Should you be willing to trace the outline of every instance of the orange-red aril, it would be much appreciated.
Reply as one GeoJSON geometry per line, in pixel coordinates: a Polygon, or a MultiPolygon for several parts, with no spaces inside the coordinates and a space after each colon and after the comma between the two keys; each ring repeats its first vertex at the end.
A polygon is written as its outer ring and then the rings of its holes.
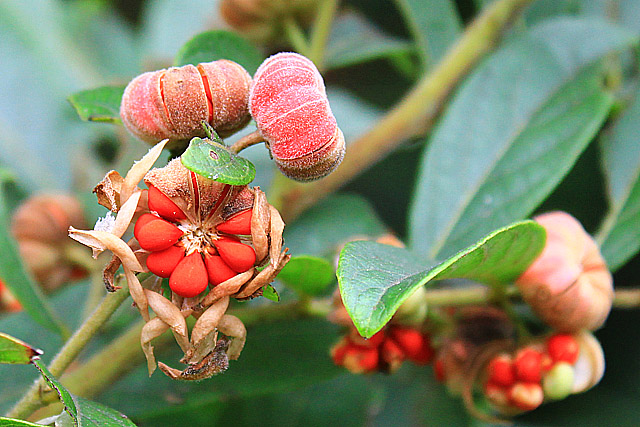
{"type": "Polygon", "coordinates": [[[169,285],[172,291],[178,295],[186,298],[195,297],[205,290],[208,284],[208,279],[207,272],[205,265],[199,252],[194,252],[183,258],[175,268],[169,279],[169,285]]]}
{"type": "Polygon", "coordinates": [[[156,275],[163,278],[169,278],[171,274],[179,263],[184,257],[185,253],[183,248],[174,245],[162,251],[156,252],[152,252],[148,257],[146,263],[149,270],[156,275]]]}

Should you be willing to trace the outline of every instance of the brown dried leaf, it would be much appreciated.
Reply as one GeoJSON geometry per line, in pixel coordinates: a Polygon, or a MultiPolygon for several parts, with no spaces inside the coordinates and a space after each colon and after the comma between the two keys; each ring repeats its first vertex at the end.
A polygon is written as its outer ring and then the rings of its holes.
{"type": "Polygon", "coordinates": [[[97,194],[98,203],[113,212],[117,212],[119,208],[120,193],[124,179],[117,171],[113,170],[107,173],[101,182],[94,188],[93,192],[97,194]]]}

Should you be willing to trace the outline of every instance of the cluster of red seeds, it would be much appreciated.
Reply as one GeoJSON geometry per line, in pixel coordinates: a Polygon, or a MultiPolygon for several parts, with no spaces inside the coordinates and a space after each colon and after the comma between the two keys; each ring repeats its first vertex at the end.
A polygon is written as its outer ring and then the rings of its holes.
{"type": "Polygon", "coordinates": [[[484,388],[485,396],[495,405],[502,408],[512,408],[523,411],[530,411],[542,404],[546,397],[556,398],[556,396],[546,396],[544,384],[558,367],[567,365],[571,366],[575,364],[578,358],[580,350],[579,342],[571,335],[565,334],[555,334],[547,339],[545,345],[540,348],[533,346],[526,346],[520,349],[513,355],[502,353],[494,357],[488,364],[486,370],[487,378],[484,388]]]}
{"type": "Polygon", "coordinates": [[[403,360],[409,360],[419,365],[425,365],[430,362],[434,354],[429,335],[408,327],[390,325],[366,340],[359,336],[355,330],[344,338],[332,348],[331,352],[335,365],[343,366],[353,373],[392,372],[399,368],[403,360]]]}
{"type": "Polygon", "coordinates": [[[206,289],[208,284],[215,286],[253,267],[256,260],[256,254],[252,247],[240,241],[238,236],[251,235],[251,223],[252,209],[241,211],[225,221],[217,225],[204,236],[198,236],[207,240],[208,245],[189,248],[187,240],[191,237],[184,225],[189,223],[183,211],[168,197],[151,185],[148,194],[148,203],[151,213],[143,214],[135,224],[134,235],[142,248],[150,252],[146,262],[148,269],[159,277],[168,278],[171,290],[182,297],[195,297],[206,289]]]}

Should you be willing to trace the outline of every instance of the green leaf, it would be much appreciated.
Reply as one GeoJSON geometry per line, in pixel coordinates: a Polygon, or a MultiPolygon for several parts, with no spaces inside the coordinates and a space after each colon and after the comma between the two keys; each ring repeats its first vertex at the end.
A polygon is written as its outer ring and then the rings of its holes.
{"type": "Polygon", "coordinates": [[[55,377],[53,377],[44,364],[36,358],[33,362],[36,367],[41,373],[46,382],[57,392],[64,406],[65,411],[71,416],[74,425],[80,427],[89,427],[114,426],[127,427],[136,426],[125,415],[103,405],[71,394],[55,377]]]}
{"type": "Polygon", "coordinates": [[[602,246],[602,252],[610,269],[614,270],[621,266],[640,249],[640,145],[637,138],[640,133],[640,90],[637,90],[634,102],[629,108],[617,121],[609,133],[602,138],[600,147],[602,152],[603,171],[605,176],[610,207],[607,217],[597,237],[602,246]]]}
{"type": "Polygon", "coordinates": [[[337,194],[323,200],[301,215],[291,224],[287,224],[284,233],[284,239],[293,254],[298,253],[334,259],[341,246],[349,240],[356,238],[375,238],[385,233],[387,229],[367,200],[361,196],[346,194],[337,194]]]}
{"type": "Polygon", "coordinates": [[[469,279],[493,286],[499,286],[512,282],[523,272],[543,249],[547,237],[543,227],[532,221],[523,221],[495,231],[476,243],[432,267],[425,269],[420,259],[409,250],[367,241],[359,241],[348,243],[342,250],[337,274],[344,305],[360,334],[365,337],[370,337],[382,328],[391,318],[398,308],[417,288],[437,280],[459,278],[469,279]]]}
{"type": "Polygon", "coordinates": [[[9,364],[27,364],[31,363],[33,357],[41,355],[42,351],[32,347],[24,342],[7,334],[0,332],[0,363],[9,364]]]}
{"type": "Polygon", "coordinates": [[[279,274],[277,278],[289,287],[302,294],[307,295],[314,296],[322,294],[330,284],[334,283],[336,278],[333,265],[323,258],[305,255],[292,257],[279,274]]]}
{"type": "Polygon", "coordinates": [[[180,48],[174,60],[174,65],[179,66],[190,64],[195,65],[221,59],[227,59],[242,65],[252,76],[264,59],[263,55],[248,41],[236,33],[220,30],[214,30],[201,33],[192,38],[180,48]]]}
{"type": "Polygon", "coordinates": [[[248,160],[232,153],[225,147],[219,144],[209,140],[196,137],[192,139],[186,151],[182,154],[181,159],[182,164],[187,168],[192,171],[207,178],[226,184],[235,185],[245,185],[253,181],[255,174],[255,166],[248,160]]]}
{"type": "Polygon", "coordinates": [[[599,68],[590,64],[615,49],[620,49],[636,41],[633,35],[616,27],[597,21],[570,19],[556,19],[539,25],[506,45],[479,66],[461,87],[432,136],[423,157],[410,214],[410,246],[426,258],[436,259],[461,248],[493,229],[526,217],[538,206],[569,170],[601,125],[611,105],[611,97],[602,86],[599,68]]]}
{"type": "Polygon", "coordinates": [[[332,28],[325,57],[325,65],[327,69],[333,69],[351,66],[378,59],[407,55],[413,52],[413,47],[406,41],[383,33],[360,15],[353,12],[349,12],[337,18],[332,28]],[[364,44],[363,40],[368,40],[364,44]]]}
{"type": "Polygon", "coordinates": [[[280,301],[280,297],[278,293],[274,287],[270,284],[268,284],[263,287],[263,294],[262,296],[270,300],[275,302],[279,302],[280,301]]]}
{"type": "Polygon", "coordinates": [[[43,326],[63,336],[69,336],[69,331],[67,327],[52,310],[40,288],[31,278],[27,272],[20,257],[17,244],[10,233],[9,221],[5,196],[0,183],[0,245],[3,249],[3,254],[0,258],[0,278],[30,316],[43,326]]]}
{"type": "Polygon", "coordinates": [[[416,43],[424,69],[428,66],[439,62],[449,48],[456,41],[462,30],[462,25],[454,1],[448,0],[395,0],[416,43]],[[425,10],[430,11],[425,14],[425,10]]]}
{"type": "Polygon", "coordinates": [[[2,417],[0,417],[0,427],[42,427],[42,425],[41,424],[37,424],[22,420],[2,417]]]}
{"type": "Polygon", "coordinates": [[[68,97],[69,101],[73,106],[81,119],[85,121],[93,121],[102,122],[121,123],[119,110],[125,86],[104,86],[98,88],[77,92],[68,97]]]}

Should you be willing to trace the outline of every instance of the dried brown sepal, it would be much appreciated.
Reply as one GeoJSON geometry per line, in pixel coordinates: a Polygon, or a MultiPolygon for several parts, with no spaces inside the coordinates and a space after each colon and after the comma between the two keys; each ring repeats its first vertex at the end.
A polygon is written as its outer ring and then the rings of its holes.
{"type": "Polygon", "coordinates": [[[179,309],[163,296],[155,292],[145,289],[143,291],[149,305],[159,318],[169,326],[174,334],[178,343],[183,351],[185,352],[189,350],[191,346],[188,340],[187,333],[187,327],[185,319],[179,309]]]}
{"type": "Polygon", "coordinates": [[[271,228],[271,211],[270,206],[267,201],[265,193],[260,190],[259,187],[254,187],[254,194],[255,194],[251,224],[252,238],[257,260],[260,264],[269,253],[269,235],[271,228]]]}
{"type": "Polygon", "coordinates": [[[157,366],[154,352],[154,348],[151,344],[151,341],[161,335],[170,328],[160,317],[155,317],[147,322],[143,327],[140,338],[141,346],[146,358],[149,375],[151,377],[157,366]]]}
{"type": "Polygon", "coordinates": [[[212,351],[216,342],[217,328],[220,320],[228,308],[229,302],[229,297],[224,297],[219,300],[202,313],[193,328],[191,334],[191,342],[192,346],[190,350],[185,353],[185,359],[188,363],[201,359],[212,351]]]}
{"type": "Polygon", "coordinates": [[[93,190],[97,197],[98,203],[113,212],[117,212],[119,210],[120,202],[120,193],[124,179],[117,171],[111,169],[105,176],[101,182],[97,184],[93,190]]]}
{"type": "Polygon", "coordinates": [[[134,272],[131,269],[124,267],[124,271],[127,282],[129,286],[129,291],[133,300],[141,315],[145,321],[149,321],[148,302],[143,288],[134,272]]]}
{"type": "Polygon", "coordinates": [[[227,350],[229,346],[229,340],[225,338],[218,340],[213,351],[197,363],[191,364],[183,372],[170,367],[161,362],[157,364],[166,376],[176,380],[187,380],[191,381],[207,379],[214,375],[224,372],[228,367],[229,358],[227,354],[227,350]]]}
{"type": "Polygon", "coordinates": [[[237,360],[245,344],[247,331],[242,321],[233,315],[225,314],[220,320],[218,324],[218,330],[222,333],[231,338],[231,342],[228,346],[226,352],[230,360],[237,360]]]}
{"type": "Polygon", "coordinates": [[[231,278],[224,282],[214,287],[205,298],[201,301],[200,306],[203,307],[207,307],[219,299],[229,295],[232,296],[238,292],[240,288],[254,276],[255,272],[255,267],[231,278]]]}

